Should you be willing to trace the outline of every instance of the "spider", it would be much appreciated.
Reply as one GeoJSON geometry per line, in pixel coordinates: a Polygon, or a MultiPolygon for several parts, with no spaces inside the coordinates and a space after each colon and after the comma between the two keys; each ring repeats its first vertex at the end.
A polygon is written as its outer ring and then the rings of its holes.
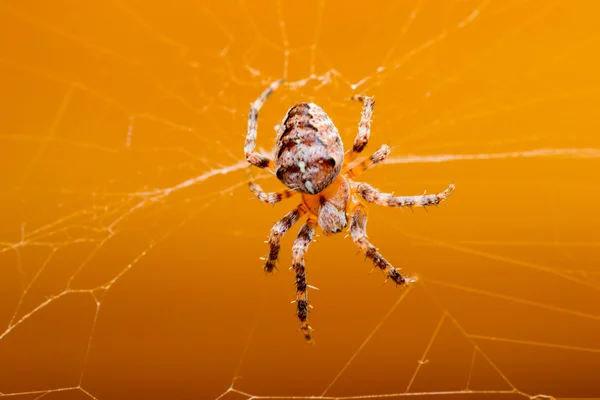
{"type": "Polygon", "coordinates": [[[278,257],[281,237],[303,216],[308,216],[293,245],[292,265],[296,278],[296,299],[297,315],[301,324],[300,329],[307,341],[312,342],[312,330],[307,321],[309,307],[304,257],[318,225],[325,235],[337,234],[350,224],[350,233],[354,242],[367,257],[372,260],[375,266],[385,272],[386,276],[398,285],[406,285],[416,280],[404,276],[385,259],[369,241],[366,234],[367,213],[366,204],[371,203],[391,207],[424,207],[441,203],[454,191],[454,183],[438,194],[410,196],[397,196],[379,191],[366,183],[352,181],[355,177],[384,160],[390,153],[390,147],[384,144],[368,158],[352,166],[367,145],[370,134],[370,124],[374,106],[374,98],[355,94],[351,99],[363,102],[362,114],[357,135],[351,149],[345,152],[338,131],[326,113],[317,104],[300,102],[288,110],[278,130],[274,153],[274,160],[255,151],[258,112],[270,94],[283,83],[282,79],[272,83],[252,104],[249,112],[247,134],[244,147],[246,159],[250,164],[273,173],[288,188],[280,192],[264,192],[260,186],[250,179],[249,188],[260,201],[270,204],[274,204],[297,194],[301,195],[302,201],[294,210],[288,213],[272,227],[268,241],[270,249],[263,269],[267,272],[273,272],[278,257]]]}

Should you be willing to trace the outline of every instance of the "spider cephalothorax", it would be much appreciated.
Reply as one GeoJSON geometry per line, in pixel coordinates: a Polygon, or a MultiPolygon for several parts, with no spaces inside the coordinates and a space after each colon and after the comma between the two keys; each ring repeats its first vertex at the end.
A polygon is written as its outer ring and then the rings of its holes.
{"type": "Polygon", "coordinates": [[[325,234],[338,233],[350,223],[350,232],[353,240],[367,257],[392,280],[398,285],[405,285],[414,280],[405,277],[385,259],[366,238],[366,202],[393,207],[422,207],[438,204],[446,199],[454,189],[453,183],[445,190],[437,194],[410,196],[396,196],[381,192],[365,183],[355,182],[351,179],[384,160],[390,154],[390,148],[385,145],[357,165],[350,167],[367,145],[370,133],[370,122],[374,105],[373,98],[365,96],[354,96],[353,100],[363,101],[363,110],[358,132],[352,148],[344,153],[342,141],[332,121],[320,107],[312,103],[298,103],[289,109],[281,124],[277,135],[275,149],[275,161],[255,151],[258,112],[267,98],[283,81],[279,80],[271,84],[252,105],[249,113],[247,134],[244,148],[246,158],[250,164],[270,171],[289,188],[285,191],[266,193],[254,182],[250,182],[250,189],[263,202],[274,204],[297,193],[301,194],[302,202],[273,226],[269,239],[270,250],[264,268],[268,272],[272,272],[278,257],[281,238],[301,216],[307,215],[307,221],[302,227],[294,243],[292,265],[296,275],[297,315],[301,322],[301,329],[307,340],[311,341],[311,329],[307,322],[308,308],[307,288],[304,255],[313,238],[315,226],[320,226],[325,234]]]}

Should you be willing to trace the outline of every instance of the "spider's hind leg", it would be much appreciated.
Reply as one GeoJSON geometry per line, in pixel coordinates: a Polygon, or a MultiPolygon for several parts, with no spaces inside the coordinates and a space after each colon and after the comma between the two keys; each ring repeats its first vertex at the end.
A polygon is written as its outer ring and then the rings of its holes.
{"type": "Polygon", "coordinates": [[[373,261],[374,265],[386,273],[386,280],[389,279],[393,280],[398,285],[404,285],[413,282],[415,278],[408,278],[404,276],[385,259],[367,239],[366,230],[367,217],[365,207],[361,206],[357,206],[352,214],[351,223],[351,235],[353,240],[367,257],[373,261]]]}

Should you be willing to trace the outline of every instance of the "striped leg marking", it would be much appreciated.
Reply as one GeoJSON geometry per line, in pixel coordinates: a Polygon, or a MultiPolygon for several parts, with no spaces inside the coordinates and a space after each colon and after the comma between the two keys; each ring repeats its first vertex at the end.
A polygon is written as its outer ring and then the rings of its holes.
{"type": "Polygon", "coordinates": [[[385,160],[389,155],[391,151],[390,147],[384,144],[374,153],[367,159],[361,162],[361,163],[346,171],[346,175],[350,178],[354,178],[369,169],[385,160]]]}
{"type": "Polygon", "coordinates": [[[372,260],[375,266],[386,273],[386,282],[388,278],[392,280],[398,285],[401,285],[412,282],[413,280],[405,277],[385,259],[367,239],[366,230],[367,217],[365,208],[361,206],[356,207],[351,220],[351,235],[353,240],[365,255],[372,260]]]}
{"type": "Polygon", "coordinates": [[[357,186],[357,191],[361,197],[368,202],[384,206],[393,207],[424,207],[433,205],[437,205],[446,200],[455,188],[455,184],[450,184],[447,189],[437,194],[410,196],[394,196],[393,194],[383,193],[365,183],[359,183],[357,186]]]}
{"type": "Polygon", "coordinates": [[[315,222],[310,219],[302,227],[293,245],[293,256],[292,263],[296,278],[296,294],[297,315],[301,323],[300,329],[307,341],[312,342],[311,329],[307,321],[308,311],[308,301],[306,275],[304,257],[309,245],[313,239],[315,222]]]}
{"type": "Polygon", "coordinates": [[[248,117],[248,121],[247,134],[244,147],[245,157],[249,163],[257,167],[273,171],[274,164],[271,159],[253,150],[256,146],[257,130],[257,120],[259,111],[264,103],[271,93],[279,87],[283,83],[283,79],[274,82],[252,103],[248,117]]]}
{"type": "Polygon", "coordinates": [[[361,117],[359,124],[359,131],[354,141],[353,148],[345,154],[345,163],[349,163],[356,159],[359,154],[364,150],[368,142],[370,134],[370,126],[375,102],[373,98],[371,97],[360,95],[355,95],[350,99],[364,102],[361,117]]]}
{"type": "Polygon", "coordinates": [[[265,272],[271,272],[275,269],[280,249],[280,241],[283,236],[298,220],[301,216],[305,214],[306,210],[302,204],[287,214],[272,227],[268,241],[270,248],[269,254],[268,254],[264,268],[265,272]]]}
{"type": "Polygon", "coordinates": [[[292,189],[288,189],[283,191],[277,192],[264,192],[261,187],[257,184],[253,182],[249,182],[249,188],[260,201],[272,205],[277,203],[292,196],[297,193],[297,192],[292,189]]]}

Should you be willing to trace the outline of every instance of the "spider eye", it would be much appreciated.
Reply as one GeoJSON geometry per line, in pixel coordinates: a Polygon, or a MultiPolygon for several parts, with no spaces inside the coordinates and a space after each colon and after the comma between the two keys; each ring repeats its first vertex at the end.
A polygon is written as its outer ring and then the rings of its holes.
{"type": "Polygon", "coordinates": [[[330,157],[329,157],[325,159],[325,163],[330,166],[333,167],[337,166],[336,165],[336,162],[334,158],[330,157]]]}

